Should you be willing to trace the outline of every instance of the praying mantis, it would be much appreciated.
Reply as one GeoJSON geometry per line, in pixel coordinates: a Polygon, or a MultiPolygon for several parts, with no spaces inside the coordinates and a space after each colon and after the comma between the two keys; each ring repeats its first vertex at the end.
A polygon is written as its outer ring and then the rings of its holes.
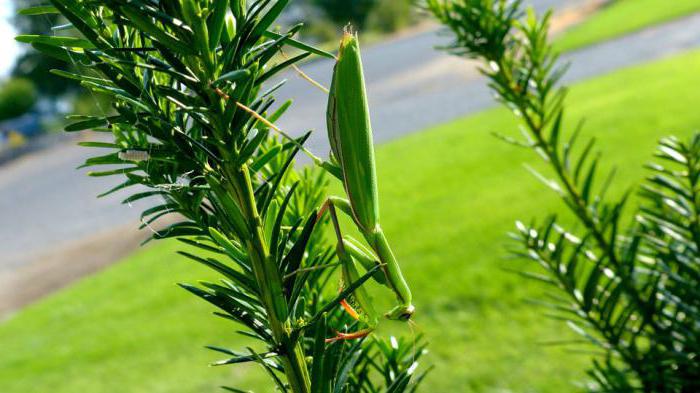
{"type": "MultiPolygon", "coordinates": [[[[323,168],[342,182],[347,198],[329,197],[317,213],[319,219],[326,213],[330,214],[336,239],[336,253],[341,266],[343,281],[351,285],[362,277],[358,265],[368,271],[379,265],[379,269],[371,277],[394,293],[397,305],[383,315],[390,320],[409,321],[415,310],[410,289],[403,275],[379,222],[379,201],[371,124],[358,39],[356,35],[346,30],[342,40],[333,73],[331,86],[328,91],[327,122],[328,135],[332,153],[329,161],[322,160],[300,145],[300,149],[312,158],[315,164],[323,168]],[[350,217],[368,246],[353,238],[342,234],[338,217],[338,210],[350,217]]],[[[328,341],[357,339],[369,335],[378,325],[380,317],[373,307],[373,302],[366,288],[360,286],[352,293],[360,312],[343,299],[340,304],[350,316],[368,327],[351,333],[339,333],[328,341]]],[[[296,141],[261,115],[240,103],[235,103],[238,107],[291,141],[296,141]]],[[[216,94],[227,100],[231,98],[217,87],[216,94]]],[[[296,70],[306,79],[319,86],[299,70],[296,70]]]]}
{"type": "MultiPolygon", "coordinates": [[[[344,282],[351,283],[360,279],[358,264],[368,271],[379,263],[380,269],[371,278],[392,290],[398,304],[384,315],[387,319],[409,321],[414,312],[411,292],[379,222],[379,201],[371,125],[358,39],[357,35],[346,30],[342,40],[333,73],[327,108],[327,126],[332,155],[330,160],[321,165],[342,181],[347,198],[331,197],[326,201],[319,212],[319,217],[328,212],[331,217],[337,241],[337,255],[342,268],[344,282]],[[352,238],[341,233],[337,211],[343,212],[351,218],[369,247],[352,238]]],[[[352,293],[364,316],[358,312],[344,300],[341,305],[352,317],[369,327],[353,333],[338,333],[338,337],[330,340],[359,338],[370,334],[379,322],[379,317],[365,288],[361,286],[352,293]]]]}

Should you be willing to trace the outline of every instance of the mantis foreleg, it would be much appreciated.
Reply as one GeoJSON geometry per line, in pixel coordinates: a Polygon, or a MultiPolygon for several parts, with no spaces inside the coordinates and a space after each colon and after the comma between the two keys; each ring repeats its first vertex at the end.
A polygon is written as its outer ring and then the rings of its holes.
{"type": "MultiPolygon", "coordinates": [[[[346,251],[358,261],[363,266],[365,270],[372,270],[376,265],[381,263],[374,253],[357,240],[349,236],[345,236],[343,239],[346,251]]],[[[379,269],[372,277],[374,280],[383,285],[388,286],[384,272],[379,269]]]]}
{"type": "MultiPolygon", "coordinates": [[[[334,203],[329,200],[322,208],[319,214],[323,214],[326,210],[330,214],[335,234],[337,239],[336,252],[342,267],[342,273],[344,280],[348,283],[355,282],[361,278],[353,255],[355,247],[345,240],[342,235],[334,203]]],[[[363,337],[372,332],[378,322],[377,312],[374,309],[372,300],[367,291],[364,287],[360,286],[354,291],[353,295],[364,314],[360,314],[349,304],[344,300],[340,303],[346,311],[355,319],[368,325],[370,327],[354,333],[338,333],[337,337],[328,341],[333,341],[343,339],[351,339],[363,337]]]]}
{"type": "Polygon", "coordinates": [[[372,268],[376,263],[380,263],[382,272],[380,277],[374,276],[376,281],[389,287],[395,294],[399,304],[393,309],[386,313],[387,318],[391,319],[408,320],[413,313],[413,306],[411,302],[411,293],[402,275],[397,262],[383,232],[379,226],[368,231],[359,226],[358,228],[372,249],[373,253],[368,250],[355,240],[350,238],[344,238],[340,232],[336,211],[336,207],[352,218],[353,214],[352,207],[349,201],[338,197],[331,197],[324,204],[319,213],[321,215],[328,210],[331,214],[339,245],[343,249],[338,253],[350,254],[348,259],[357,259],[367,269],[372,268]]]}

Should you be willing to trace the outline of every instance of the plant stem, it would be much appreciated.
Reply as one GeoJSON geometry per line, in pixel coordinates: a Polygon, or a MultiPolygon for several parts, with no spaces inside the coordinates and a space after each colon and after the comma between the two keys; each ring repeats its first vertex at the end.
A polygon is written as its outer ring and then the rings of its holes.
{"type": "MultiPolygon", "coordinates": [[[[253,185],[250,176],[248,166],[244,164],[238,167],[225,164],[221,167],[225,180],[222,184],[226,190],[236,201],[249,228],[250,238],[244,240],[246,250],[250,259],[255,278],[276,346],[275,350],[279,355],[289,384],[293,393],[310,393],[310,378],[302,345],[291,338],[291,325],[288,319],[288,311],[285,297],[283,291],[283,280],[275,260],[270,254],[267,242],[264,236],[264,229],[255,198],[253,185]]],[[[230,163],[236,160],[228,159],[229,153],[221,149],[221,154],[226,158],[224,162],[230,163]]]]}
{"type": "Polygon", "coordinates": [[[262,221],[258,212],[254,196],[254,191],[247,166],[243,165],[234,172],[227,171],[231,182],[232,190],[249,225],[252,235],[250,239],[246,239],[246,246],[253,268],[257,283],[260,289],[263,302],[269,321],[273,336],[276,342],[288,382],[293,392],[298,393],[310,393],[310,380],[303,350],[299,342],[293,341],[290,336],[291,326],[288,320],[288,310],[282,287],[283,282],[275,261],[270,254],[265,240],[262,221]]]}
{"type": "MultiPolygon", "coordinates": [[[[626,272],[616,254],[614,244],[615,239],[607,240],[603,228],[599,228],[599,222],[591,213],[584,198],[559,157],[556,148],[547,143],[543,134],[545,113],[540,113],[538,122],[528,113],[532,107],[529,101],[518,100],[513,102],[522,115],[525,124],[535,139],[537,146],[541,148],[551,164],[554,171],[573,204],[571,206],[574,213],[590,231],[601,250],[605,254],[612,265],[618,267],[617,271],[623,278],[622,283],[627,293],[635,304],[645,312],[642,316],[644,322],[649,324],[656,332],[663,333],[663,328],[654,321],[652,311],[644,300],[636,287],[631,284],[635,278],[626,272]]],[[[505,79],[507,88],[510,94],[517,96],[518,92],[513,87],[514,83],[509,73],[505,71],[505,65],[501,59],[496,59],[501,77],[505,79]]],[[[540,101],[545,102],[547,97],[541,96],[540,101]]]]}

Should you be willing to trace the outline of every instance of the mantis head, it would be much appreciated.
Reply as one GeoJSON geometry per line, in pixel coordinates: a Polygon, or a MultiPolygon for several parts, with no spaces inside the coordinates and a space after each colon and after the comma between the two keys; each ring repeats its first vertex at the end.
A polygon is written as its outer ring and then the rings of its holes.
{"type": "Polygon", "coordinates": [[[401,305],[395,307],[384,315],[386,318],[391,320],[406,321],[410,320],[415,311],[415,308],[412,304],[407,306],[401,305]]]}

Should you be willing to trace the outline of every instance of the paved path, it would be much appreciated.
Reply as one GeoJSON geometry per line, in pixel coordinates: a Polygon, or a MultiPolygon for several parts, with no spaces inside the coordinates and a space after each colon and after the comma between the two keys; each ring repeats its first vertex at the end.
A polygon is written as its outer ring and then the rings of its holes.
{"type": "MultiPolygon", "coordinates": [[[[127,207],[118,204],[119,196],[96,200],[95,195],[113,185],[116,179],[85,177],[85,170],[74,170],[85,158],[93,154],[92,150],[65,144],[18,160],[0,168],[0,275],[42,259],[42,255],[70,246],[74,239],[85,239],[94,234],[135,222],[141,206],[127,207]]],[[[367,48],[363,52],[376,137],[378,141],[386,141],[493,105],[490,94],[471,64],[433,50],[435,46],[447,42],[432,30],[415,35],[396,39],[367,48]]],[[[565,59],[574,63],[567,80],[579,80],[626,66],[651,60],[700,45],[700,14],[567,55],[565,59]]],[[[294,75],[288,75],[289,83],[281,94],[295,97],[295,105],[281,124],[287,130],[302,131],[309,128],[317,129],[311,148],[319,154],[326,154],[324,117],[325,96],[294,75]]],[[[332,64],[327,61],[316,61],[303,68],[312,76],[326,85],[332,64]]],[[[561,6],[562,2],[554,0],[535,0],[538,6],[561,6]]],[[[582,0],[569,0],[566,4],[573,4],[582,0]]]]}

